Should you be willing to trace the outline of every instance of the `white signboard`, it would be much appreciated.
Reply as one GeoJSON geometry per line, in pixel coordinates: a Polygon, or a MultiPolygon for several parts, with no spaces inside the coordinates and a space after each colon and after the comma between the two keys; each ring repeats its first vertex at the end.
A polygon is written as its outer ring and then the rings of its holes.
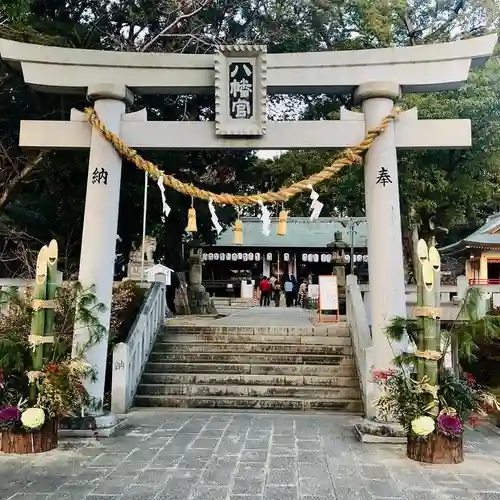
{"type": "Polygon", "coordinates": [[[339,307],[338,294],[338,289],[337,276],[322,275],[318,276],[319,288],[319,306],[320,310],[325,311],[338,311],[339,307]]]}

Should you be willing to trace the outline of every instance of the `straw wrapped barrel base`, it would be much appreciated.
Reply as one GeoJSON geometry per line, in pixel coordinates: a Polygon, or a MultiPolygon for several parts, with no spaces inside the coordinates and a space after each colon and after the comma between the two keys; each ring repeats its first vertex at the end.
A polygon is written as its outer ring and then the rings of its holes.
{"type": "Polygon", "coordinates": [[[421,462],[436,464],[456,464],[464,462],[463,443],[463,437],[449,437],[438,434],[430,434],[427,439],[421,439],[411,436],[407,436],[407,455],[410,459],[421,462]]]}
{"type": "Polygon", "coordinates": [[[57,448],[58,444],[58,425],[56,419],[48,421],[39,431],[28,433],[18,433],[10,431],[3,431],[0,435],[0,452],[12,454],[29,454],[46,452],[57,448]]]}

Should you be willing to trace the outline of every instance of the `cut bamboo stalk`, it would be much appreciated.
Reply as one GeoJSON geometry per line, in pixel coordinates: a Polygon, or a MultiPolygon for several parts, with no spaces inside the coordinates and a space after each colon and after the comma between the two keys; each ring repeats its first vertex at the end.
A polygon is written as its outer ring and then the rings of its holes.
{"type": "MultiPolygon", "coordinates": [[[[46,300],[47,284],[47,273],[48,249],[45,245],[40,251],[37,258],[35,282],[33,290],[33,299],[34,303],[39,300],[46,300]]],[[[30,335],[36,337],[44,335],[45,311],[43,308],[34,308],[32,314],[30,335]]],[[[39,372],[43,367],[43,344],[39,344],[34,346],[32,361],[32,369],[39,372]]],[[[36,401],[36,387],[32,384],[30,393],[33,404],[36,401]]]]}

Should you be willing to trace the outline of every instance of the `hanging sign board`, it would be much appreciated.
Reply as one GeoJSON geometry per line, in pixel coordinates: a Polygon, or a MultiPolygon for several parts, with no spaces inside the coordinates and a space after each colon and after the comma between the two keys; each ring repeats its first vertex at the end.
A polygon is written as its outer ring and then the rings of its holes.
{"type": "Polygon", "coordinates": [[[335,312],[335,321],[339,322],[339,311],[338,288],[337,276],[329,275],[318,275],[319,295],[319,302],[318,306],[319,318],[320,323],[326,320],[324,312],[328,311],[330,313],[335,312]]]}

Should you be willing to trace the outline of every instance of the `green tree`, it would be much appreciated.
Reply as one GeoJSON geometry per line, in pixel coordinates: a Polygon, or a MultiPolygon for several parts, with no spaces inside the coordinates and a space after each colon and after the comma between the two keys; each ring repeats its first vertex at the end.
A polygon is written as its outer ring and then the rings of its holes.
{"type": "MultiPolygon", "coordinates": [[[[0,36],[27,42],[95,49],[197,53],[211,53],[217,44],[246,42],[267,44],[269,52],[282,52],[328,50],[349,50],[440,41],[463,35],[476,34],[492,27],[498,20],[494,2],[464,1],[444,1],[436,5],[429,1],[350,0],[346,1],[304,0],[196,0],[189,1],[159,0],[8,0],[0,8],[0,36]]],[[[18,73],[4,66],[0,78],[0,201],[1,224],[33,237],[57,238],[67,257],[61,261],[69,274],[78,263],[88,155],[74,152],[24,152],[17,148],[19,119],[68,119],[70,107],[82,108],[86,103],[81,98],[41,94],[28,88],[18,73]]],[[[252,152],[157,152],[146,156],[180,179],[216,190],[247,192],[279,185],[322,166],[327,159],[327,154],[317,152],[311,157],[299,152],[292,176],[286,174],[286,163],[293,166],[295,152],[278,161],[281,169],[278,184],[258,160],[252,152]],[[254,175],[262,172],[262,179],[254,175]]],[[[173,192],[166,193],[174,215],[168,219],[166,227],[161,224],[159,194],[151,190],[148,231],[160,235],[160,248],[172,262],[179,257],[189,200],[173,192]]],[[[134,110],[146,106],[151,119],[176,120],[204,120],[213,118],[214,101],[212,97],[172,96],[153,96],[138,97],[134,110]]],[[[119,228],[124,254],[140,236],[143,175],[125,163],[123,173],[119,228]]],[[[303,108],[300,118],[334,117],[341,105],[350,105],[350,95],[270,98],[271,116],[295,117],[297,107],[303,108]]],[[[361,175],[361,169],[351,169],[321,190],[323,198],[331,191],[328,211],[361,214],[363,209],[361,184],[352,182],[361,175]]],[[[208,243],[213,238],[206,204],[196,203],[201,238],[208,243]]],[[[219,212],[222,221],[229,222],[236,214],[229,207],[219,212]]],[[[302,199],[297,202],[304,209],[309,201],[302,199]]]]}

